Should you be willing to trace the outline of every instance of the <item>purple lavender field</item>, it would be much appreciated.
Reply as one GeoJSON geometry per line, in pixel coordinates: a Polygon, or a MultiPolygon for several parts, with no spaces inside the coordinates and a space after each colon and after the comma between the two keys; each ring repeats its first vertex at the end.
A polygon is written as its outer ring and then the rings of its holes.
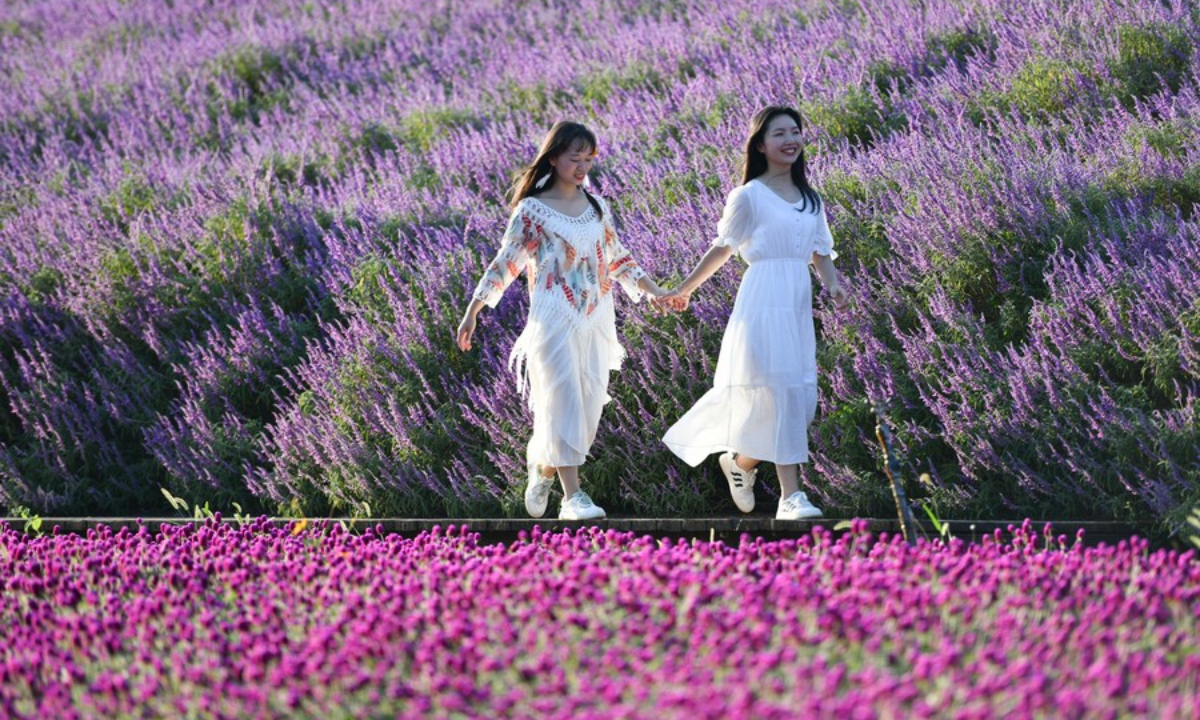
{"type": "Polygon", "coordinates": [[[278,528],[261,520],[241,527],[216,523],[151,532],[108,529],[38,538],[0,528],[0,716],[16,718],[540,718],[754,719],[829,718],[1189,718],[1200,712],[1200,656],[1195,645],[1200,615],[1200,567],[1193,552],[1151,551],[1141,539],[1093,549],[1028,525],[974,542],[926,542],[911,549],[898,538],[873,538],[859,526],[836,540],[821,527],[795,541],[673,542],[591,529],[554,534],[537,531],[510,545],[481,545],[476,535],[453,528],[412,538],[348,533],[336,525],[278,528]]]}
{"type": "MultiPolygon", "coordinates": [[[[212,508],[309,515],[448,516],[520,514],[519,479],[530,419],[504,363],[527,306],[519,286],[484,318],[472,353],[458,353],[451,336],[467,295],[495,247],[507,215],[501,192],[553,120],[572,117],[592,125],[603,142],[597,179],[635,256],[666,285],[686,274],[712,237],[750,113],[765,103],[795,103],[806,115],[811,179],[825,197],[854,307],[840,314],[818,307],[823,398],[806,478],[815,501],[834,516],[891,514],[874,437],[872,404],[887,401],[908,476],[929,475],[922,489],[943,516],[1150,520],[1175,528],[1200,500],[1200,221],[1194,213],[1200,193],[1200,11],[1192,1],[928,0],[721,0],[431,1],[12,0],[0,20],[0,507],[44,514],[149,513],[165,508],[160,488],[212,508]]],[[[730,509],[714,467],[682,467],[658,438],[707,385],[741,270],[731,265],[695,297],[692,313],[667,317],[625,302],[618,310],[630,361],[618,377],[584,481],[612,512],[676,516],[730,509]]]]}

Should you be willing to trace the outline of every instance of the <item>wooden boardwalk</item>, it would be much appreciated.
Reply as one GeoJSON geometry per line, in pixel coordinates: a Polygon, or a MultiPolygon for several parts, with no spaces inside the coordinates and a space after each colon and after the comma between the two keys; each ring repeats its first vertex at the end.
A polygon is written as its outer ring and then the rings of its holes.
{"type": "MultiPolygon", "coordinates": [[[[847,519],[833,518],[799,521],[779,521],[768,515],[749,515],[693,518],[656,518],[612,517],[595,521],[565,521],[550,517],[540,519],[518,518],[413,519],[409,518],[309,518],[308,523],[341,523],[356,532],[375,527],[383,533],[410,536],[439,527],[466,526],[487,542],[510,542],[538,527],[546,531],[590,527],[675,539],[717,540],[736,543],[743,534],[770,540],[801,537],[819,526],[838,534],[844,532],[847,519]]],[[[43,517],[41,527],[42,534],[51,533],[56,526],[60,532],[80,533],[104,525],[117,529],[124,527],[135,529],[141,524],[154,533],[163,525],[203,524],[207,520],[176,517],[125,518],[121,517],[43,517]]],[[[1084,530],[1084,543],[1090,546],[1102,543],[1112,544],[1136,535],[1153,539],[1157,526],[1093,521],[1051,521],[1053,536],[1065,536],[1072,545],[1079,530],[1084,530]]],[[[1020,526],[1023,521],[969,520],[947,520],[950,535],[965,541],[977,540],[998,530],[1007,538],[1009,526],[1020,526]]],[[[900,534],[899,521],[894,518],[867,518],[865,522],[870,533],[900,534]]],[[[938,534],[930,522],[918,522],[918,534],[934,539],[938,534]]],[[[25,518],[0,518],[11,527],[19,530],[25,527],[25,518]]],[[[271,518],[270,523],[285,526],[297,521],[290,518],[271,518]]],[[[1036,533],[1042,534],[1046,521],[1031,521],[1036,533]]],[[[222,523],[237,524],[237,520],[223,516],[222,523]]]]}

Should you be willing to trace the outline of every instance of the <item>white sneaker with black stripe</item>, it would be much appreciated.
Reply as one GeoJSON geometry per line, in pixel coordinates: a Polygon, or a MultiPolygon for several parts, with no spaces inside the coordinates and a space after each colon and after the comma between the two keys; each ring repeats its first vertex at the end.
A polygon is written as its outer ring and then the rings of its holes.
{"type": "Polygon", "coordinates": [[[754,486],[756,478],[757,468],[749,470],[743,470],[737,466],[735,454],[726,451],[719,458],[719,464],[729,484],[731,494],[735,504],[742,513],[750,513],[755,509],[755,503],[754,486]]]}

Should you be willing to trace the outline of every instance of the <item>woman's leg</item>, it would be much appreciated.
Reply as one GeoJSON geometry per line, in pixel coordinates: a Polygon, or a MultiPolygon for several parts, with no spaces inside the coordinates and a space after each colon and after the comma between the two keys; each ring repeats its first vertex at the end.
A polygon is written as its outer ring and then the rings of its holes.
{"type": "Polygon", "coordinates": [[[780,483],[781,492],[780,499],[786,499],[799,490],[797,478],[798,468],[798,464],[777,464],[776,470],[780,483]]]}
{"type": "Polygon", "coordinates": [[[574,494],[580,490],[580,484],[577,466],[561,466],[557,468],[558,475],[564,492],[564,498],[571,498],[574,494]]]}
{"type": "Polygon", "coordinates": [[[807,494],[799,492],[797,480],[798,464],[792,464],[775,466],[780,480],[781,495],[779,507],[775,519],[794,520],[810,519],[822,517],[822,512],[807,499],[807,494]]]}
{"type": "Polygon", "coordinates": [[[756,468],[762,461],[739,454],[735,454],[735,462],[739,469],[747,472],[756,468]]]}

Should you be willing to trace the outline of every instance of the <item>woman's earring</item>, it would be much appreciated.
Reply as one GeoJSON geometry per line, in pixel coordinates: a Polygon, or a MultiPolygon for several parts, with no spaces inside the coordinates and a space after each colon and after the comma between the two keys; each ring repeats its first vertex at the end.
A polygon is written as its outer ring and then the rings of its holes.
{"type": "Polygon", "coordinates": [[[552,175],[551,173],[547,173],[535,182],[535,188],[540,189],[544,187],[550,179],[552,175]]]}

